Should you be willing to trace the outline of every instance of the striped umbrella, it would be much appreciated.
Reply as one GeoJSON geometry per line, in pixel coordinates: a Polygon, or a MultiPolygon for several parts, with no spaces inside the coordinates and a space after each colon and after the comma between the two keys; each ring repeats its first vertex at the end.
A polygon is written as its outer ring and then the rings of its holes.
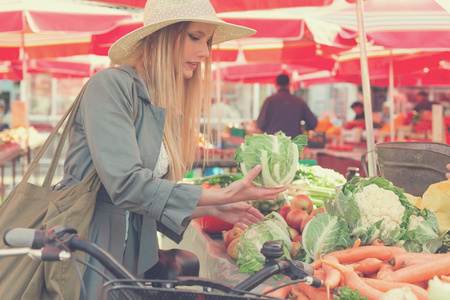
{"type": "MultiPolygon", "coordinates": [[[[390,48],[404,48],[431,49],[433,50],[450,48],[450,13],[448,10],[450,5],[448,0],[366,0],[364,3],[364,27],[367,40],[371,43],[390,48]]],[[[338,25],[347,31],[346,39],[358,39],[358,25],[357,14],[353,5],[349,4],[338,10],[328,10],[328,12],[313,16],[314,19],[324,22],[338,25]]]]}
{"type": "Polygon", "coordinates": [[[91,53],[91,36],[95,33],[100,33],[110,30],[121,20],[132,19],[130,12],[89,4],[51,0],[3,0],[0,9],[0,32],[0,60],[18,60],[24,58],[24,52],[30,60],[45,57],[52,57],[67,56],[91,53]]]}
{"type": "Polygon", "coordinates": [[[27,116],[29,107],[27,75],[28,60],[53,57],[87,54],[91,53],[91,34],[110,30],[121,20],[130,19],[130,13],[124,10],[113,9],[91,4],[52,0],[3,0],[0,9],[0,55],[0,61],[22,61],[22,87],[20,95],[22,102],[25,102],[25,115],[27,116]]]}
{"type": "MultiPolygon", "coordinates": [[[[330,5],[334,0],[256,0],[210,0],[217,13],[221,12],[238,11],[269,9],[288,7],[319,6],[330,5]]],[[[117,5],[130,7],[137,8],[144,8],[147,0],[91,0],[117,5]]]]}

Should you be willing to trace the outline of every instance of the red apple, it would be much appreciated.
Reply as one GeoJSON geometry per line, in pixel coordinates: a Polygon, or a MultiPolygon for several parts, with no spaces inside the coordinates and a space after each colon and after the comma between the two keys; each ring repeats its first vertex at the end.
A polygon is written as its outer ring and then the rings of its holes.
{"type": "Polygon", "coordinates": [[[302,222],[308,215],[306,212],[300,209],[292,209],[286,216],[286,221],[289,226],[293,228],[297,231],[300,231],[301,224],[302,222]]]}
{"type": "Polygon", "coordinates": [[[299,242],[294,242],[292,243],[293,247],[291,253],[290,252],[291,258],[295,258],[301,255],[301,243],[299,242]]]}
{"type": "Polygon", "coordinates": [[[237,227],[234,227],[226,232],[223,237],[223,242],[226,249],[230,243],[235,239],[238,239],[243,232],[243,230],[237,227]]]}
{"type": "Polygon", "coordinates": [[[299,194],[292,199],[290,204],[291,208],[291,210],[296,209],[300,209],[304,210],[307,214],[310,214],[312,212],[313,208],[313,204],[311,199],[307,195],[299,194]]]}
{"type": "Polygon", "coordinates": [[[297,236],[297,237],[293,239],[293,242],[299,242],[301,245],[302,241],[302,235],[301,235],[297,236]]]}
{"type": "Polygon", "coordinates": [[[316,216],[319,210],[320,211],[323,213],[324,213],[324,207],[317,207],[319,208],[315,208],[310,214],[312,216],[316,216]]]}
{"type": "Polygon", "coordinates": [[[289,231],[291,240],[295,239],[298,235],[299,237],[299,232],[293,228],[291,227],[289,227],[289,231]]]}
{"type": "Polygon", "coordinates": [[[287,205],[283,205],[279,210],[278,212],[285,220],[286,218],[286,216],[290,210],[291,210],[290,205],[286,204],[287,205]]]}
{"type": "Polygon", "coordinates": [[[306,225],[310,220],[314,218],[314,216],[308,215],[302,222],[300,228],[300,229],[302,233],[306,225]]]}

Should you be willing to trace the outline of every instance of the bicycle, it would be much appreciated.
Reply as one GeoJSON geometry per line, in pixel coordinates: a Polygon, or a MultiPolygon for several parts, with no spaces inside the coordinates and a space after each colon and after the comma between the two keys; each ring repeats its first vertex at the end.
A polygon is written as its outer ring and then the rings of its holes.
{"type": "MultiPolygon", "coordinates": [[[[189,276],[182,276],[172,280],[163,279],[138,279],[120,264],[112,255],[102,248],[86,239],[77,236],[77,230],[73,227],[61,225],[45,230],[39,230],[23,228],[8,229],[3,235],[3,239],[6,245],[17,248],[0,249],[0,257],[15,255],[28,255],[34,259],[46,261],[59,261],[71,259],[84,264],[88,267],[95,268],[88,263],[74,258],[71,252],[82,251],[96,258],[116,279],[110,278],[98,270],[95,270],[106,277],[108,281],[103,284],[99,298],[103,300],[124,299],[156,299],[161,300],[168,299],[172,300],[181,299],[203,299],[220,300],[243,299],[253,300],[260,299],[278,299],[265,294],[256,293],[250,291],[270,277],[279,274],[284,274],[292,279],[286,285],[304,282],[314,287],[318,288],[323,285],[323,281],[313,276],[314,270],[310,265],[299,261],[284,259],[279,259],[283,254],[283,248],[281,243],[272,241],[264,244],[261,252],[266,258],[265,266],[242,282],[233,287],[229,285],[216,281],[199,277],[189,276]]],[[[81,283],[83,284],[80,272],[78,273],[81,283]]],[[[280,285],[272,290],[283,287],[280,285]]]]}

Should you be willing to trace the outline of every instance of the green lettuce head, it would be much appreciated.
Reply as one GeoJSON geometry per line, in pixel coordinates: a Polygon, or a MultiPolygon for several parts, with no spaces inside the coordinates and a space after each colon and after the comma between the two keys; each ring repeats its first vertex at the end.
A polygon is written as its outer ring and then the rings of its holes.
{"type": "Polygon", "coordinates": [[[270,188],[282,187],[292,182],[298,168],[298,162],[301,152],[307,144],[307,135],[300,135],[292,139],[286,136],[283,132],[279,131],[276,135],[269,135],[265,133],[261,134],[255,134],[252,136],[245,136],[245,142],[238,147],[235,154],[234,159],[237,163],[239,169],[245,176],[256,164],[261,164],[262,168],[261,173],[252,181],[256,186],[260,186],[270,188]]]}

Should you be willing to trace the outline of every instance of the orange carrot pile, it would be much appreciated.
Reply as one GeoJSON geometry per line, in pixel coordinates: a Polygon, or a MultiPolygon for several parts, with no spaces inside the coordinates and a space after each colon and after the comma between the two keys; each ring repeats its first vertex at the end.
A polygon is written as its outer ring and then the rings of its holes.
{"type": "MultiPolygon", "coordinates": [[[[442,254],[409,253],[401,247],[385,246],[378,241],[368,246],[360,246],[357,241],[353,247],[345,250],[330,253],[312,263],[315,276],[321,276],[325,286],[332,293],[336,294],[338,288],[348,286],[353,290],[357,290],[361,296],[365,296],[370,300],[380,299],[388,290],[407,288],[420,300],[428,299],[428,281],[436,276],[445,282],[450,282],[450,253],[442,254]]],[[[290,294],[295,297],[298,293],[297,300],[305,299],[304,296],[310,296],[310,299],[321,299],[330,295],[324,288],[316,289],[304,284],[298,284],[301,296],[297,290],[290,294]]]]}

